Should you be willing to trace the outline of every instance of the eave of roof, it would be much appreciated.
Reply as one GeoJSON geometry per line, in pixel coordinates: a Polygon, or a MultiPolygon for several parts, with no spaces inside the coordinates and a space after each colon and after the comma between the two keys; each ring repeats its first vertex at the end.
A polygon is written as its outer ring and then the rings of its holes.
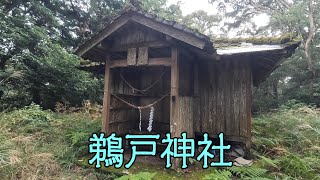
{"type": "Polygon", "coordinates": [[[285,49],[289,47],[293,47],[294,45],[295,49],[300,43],[300,37],[296,37],[294,34],[290,33],[281,36],[275,37],[251,37],[243,38],[221,39],[216,39],[215,42],[215,46],[217,49],[217,54],[220,55],[230,55],[248,53],[263,52],[280,50],[285,49]]]}
{"type": "Polygon", "coordinates": [[[278,50],[283,49],[283,47],[279,45],[251,45],[249,46],[244,46],[233,48],[234,47],[229,48],[217,49],[217,54],[220,55],[229,55],[245,53],[252,52],[270,51],[274,50],[278,50]]]}

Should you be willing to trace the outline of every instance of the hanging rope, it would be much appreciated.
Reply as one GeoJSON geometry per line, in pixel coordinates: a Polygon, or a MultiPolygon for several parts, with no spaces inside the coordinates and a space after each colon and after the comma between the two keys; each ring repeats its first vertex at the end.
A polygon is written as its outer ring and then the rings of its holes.
{"type": "Polygon", "coordinates": [[[145,109],[149,108],[153,106],[169,95],[171,94],[169,93],[168,93],[163,96],[157,100],[150,104],[143,106],[137,106],[131,103],[126,101],[115,94],[112,93],[112,95],[129,106],[136,109],[145,109]]]}
{"type": "Polygon", "coordinates": [[[154,112],[155,110],[153,106],[150,108],[150,111],[149,122],[147,130],[150,132],[152,131],[152,127],[154,116],[154,112]]]}
{"type": "Polygon", "coordinates": [[[123,77],[122,73],[120,73],[120,76],[125,83],[131,88],[135,91],[140,92],[145,92],[154,87],[163,77],[166,73],[168,71],[164,70],[161,75],[159,79],[155,81],[149,86],[146,88],[141,90],[136,88],[132,85],[123,77]]]}
{"type": "Polygon", "coordinates": [[[150,133],[152,129],[153,118],[154,116],[154,108],[153,106],[155,105],[170,94],[171,93],[167,93],[167,94],[163,96],[159,99],[148,105],[142,106],[137,106],[133,104],[126,101],[115,94],[111,94],[115,97],[126,104],[131,107],[139,110],[139,116],[140,114],[139,121],[139,129],[141,133],[142,119],[142,109],[146,109],[149,108],[152,110],[150,111],[149,124],[147,129],[150,133]]]}
{"type": "Polygon", "coordinates": [[[139,109],[140,118],[139,127],[140,132],[141,132],[142,120],[142,113],[141,108],[137,108],[139,109]]]}

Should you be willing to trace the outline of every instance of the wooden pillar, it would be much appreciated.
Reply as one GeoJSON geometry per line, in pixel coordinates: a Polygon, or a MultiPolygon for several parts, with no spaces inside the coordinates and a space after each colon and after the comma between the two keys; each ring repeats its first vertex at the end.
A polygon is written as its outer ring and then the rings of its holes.
{"type": "Polygon", "coordinates": [[[178,56],[178,51],[176,47],[173,47],[172,49],[172,53],[171,76],[171,91],[170,110],[170,131],[172,136],[178,137],[181,136],[177,133],[179,133],[178,124],[177,120],[179,119],[178,116],[178,106],[177,108],[179,97],[179,75],[178,56]]]}
{"type": "MultiPolygon", "coordinates": [[[[181,135],[181,128],[182,124],[178,121],[181,119],[177,116],[179,116],[179,106],[178,108],[179,100],[179,69],[178,54],[178,50],[176,47],[172,47],[171,54],[171,62],[172,60],[171,69],[171,91],[170,110],[170,132],[172,137],[180,137],[181,135]]],[[[172,165],[173,169],[178,169],[180,165],[180,160],[176,158],[177,159],[172,159],[172,165]]]]}
{"type": "Polygon", "coordinates": [[[110,134],[110,128],[109,124],[110,120],[110,102],[111,96],[110,92],[111,86],[111,75],[110,60],[110,56],[109,53],[106,57],[105,68],[105,74],[104,89],[103,108],[102,126],[102,130],[101,131],[107,134],[110,134]]]}

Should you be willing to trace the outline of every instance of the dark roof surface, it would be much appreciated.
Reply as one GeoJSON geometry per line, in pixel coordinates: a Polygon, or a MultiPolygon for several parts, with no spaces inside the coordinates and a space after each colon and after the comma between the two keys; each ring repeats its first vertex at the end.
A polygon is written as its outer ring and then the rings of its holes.
{"type": "Polygon", "coordinates": [[[188,28],[188,27],[175,21],[170,21],[156,15],[145,12],[141,10],[137,10],[135,7],[131,7],[125,9],[118,14],[113,20],[109,22],[102,28],[99,31],[93,35],[87,40],[78,46],[75,50],[75,54],[79,54],[79,53],[83,47],[84,46],[91,40],[93,39],[100,34],[111,24],[115,22],[122,17],[126,15],[130,16],[133,15],[139,15],[152,20],[159,23],[163,24],[175,29],[179,30],[184,33],[191,35],[207,43],[207,46],[211,46],[208,48],[210,48],[214,49],[212,44],[213,44],[210,37],[201,33],[197,30],[188,28]]]}
{"type": "Polygon", "coordinates": [[[175,21],[170,21],[158,16],[139,10],[132,6],[130,6],[119,13],[116,17],[90,38],[79,46],[75,51],[76,54],[81,51],[81,49],[85,44],[96,36],[100,34],[103,30],[111,24],[116,21],[121,17],[127,14],[137,14],[155,21],[169,26],[176,29],[180,30],[185,33],[189,34],[202,40],[206,42],[210,46],[217,51],[217,55],[228,55],[245,53],[267,51],[284,49],[289,46],[294,46],[300,43],[299,39],[295,38],[292,34],[287,34],[282,36],[276,37],[259,37],[239,38],[227,39],[220,38],[213,40],[208,36],[201,33],[197,30],[188,28],[188,27],[175,21]]]}

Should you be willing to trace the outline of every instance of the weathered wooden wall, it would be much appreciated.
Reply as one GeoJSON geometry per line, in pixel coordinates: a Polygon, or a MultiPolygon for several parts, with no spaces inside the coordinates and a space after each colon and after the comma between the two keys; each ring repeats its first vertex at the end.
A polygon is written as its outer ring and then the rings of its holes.
{"type": "Polygon", "coordinates": [[[202,62],[198,64],[199,68],[198,72],[199,96],[194,98],[194,120],[195,132],[206,132],[212,135],[216,135],[223,131],[227,139],[236,141],[245,142],[251,137],[251,112],[252,90],[252,77],[249,59],[235,59],[229,59],[213,62],[202,62]]]}
{"type": "Polygon", "coordinates": [[[124,49],[129,46],[133,45],[137,45],[142,43],[153,42],[163,40],[165,40],[165,35],[154,30],[144,27],[139,26],[137,23],[131,23],[127,24],[119,29],[113,34],[107,38],[107,42],[108,41],[112,42],[111,48],[117,48],[121,47],[124,49]]]}
{"type": "MultiPolygon", "coordinates": [[[[178,94],[171,97],[167,97],[155,106],[155,114],[153,126],[153,132],[161,133],[174,132],[177,136],[180,132],[187,131],[190,138],[196,133],[209,133],[212,137],[216,137],[220,132],[224,132],[227,140],[229,140],[247,143],[251,136],[251,112],[252,90],[252,76],[250,64],[250,59],[242,57],[232,57],[214,61],[208,61],[195,58],[193,53],[186,50],[182,47],[177,47],[178,52],[176,69],[178,73],[177,82],[174,86],[177,86],[178,94]],[[175,121],[170,120],[170,111],[174,111],[175,121]],[[169,110],[173,103],[179,109],[169,110]],[[169,98],[177,98],[176,101],[169,98]]],[[[172,94],[171,79],[172,68],[168,67],[154,67],[140,66],[147,64],[150,57],[169,57],[175,55],[159,49],[147,48],[149,43],[163,41],[167,41],[164,35],[149,29],[129,25],[124,27],[108,38],[108,41],[113,42],[111,47],[121,50],[122,48],[129,53],[111,55],[111,60],[130,58],[127,62],[130,66],[123,68],[118,68],[112,69],[111,93],[119,95],[123,99],[135,105],[144,105],[152,103],[171,91],[172,94]],[[121,79],[120,73],[135,87],[142,89],[159,79],[162,73],[166,68],[167,72],[158,84],[147,92],[140,94],[134,91],[121,79]]],[[[118,134],[125,134],[129,132],[137,132],[139,127],[139,111],[130,107],[116,98],[111,96],[110,110],[110,129],[118,134]]],[[[147,131],[150,109],[142,110],[142,130],[147,131]]]]}
{"type": "MultiPolygon", "coordinates": [[[[189,138],[194,137],[194,119],[193,117],[194,111],[194,66],[195,62],[192,56],[187,56],[189,55],[185,54],[179,48],[179,59],[178,57],[179,65],[179,84],[179,97],[177,101],[178,113],[176,122],[180,122],[174,127],[178,128],[175,130],[178,132],[187,132],[187,135],[189,138]]],[[[180,134],[178,133],[176,134],[180,136],[180,134]]]]}

